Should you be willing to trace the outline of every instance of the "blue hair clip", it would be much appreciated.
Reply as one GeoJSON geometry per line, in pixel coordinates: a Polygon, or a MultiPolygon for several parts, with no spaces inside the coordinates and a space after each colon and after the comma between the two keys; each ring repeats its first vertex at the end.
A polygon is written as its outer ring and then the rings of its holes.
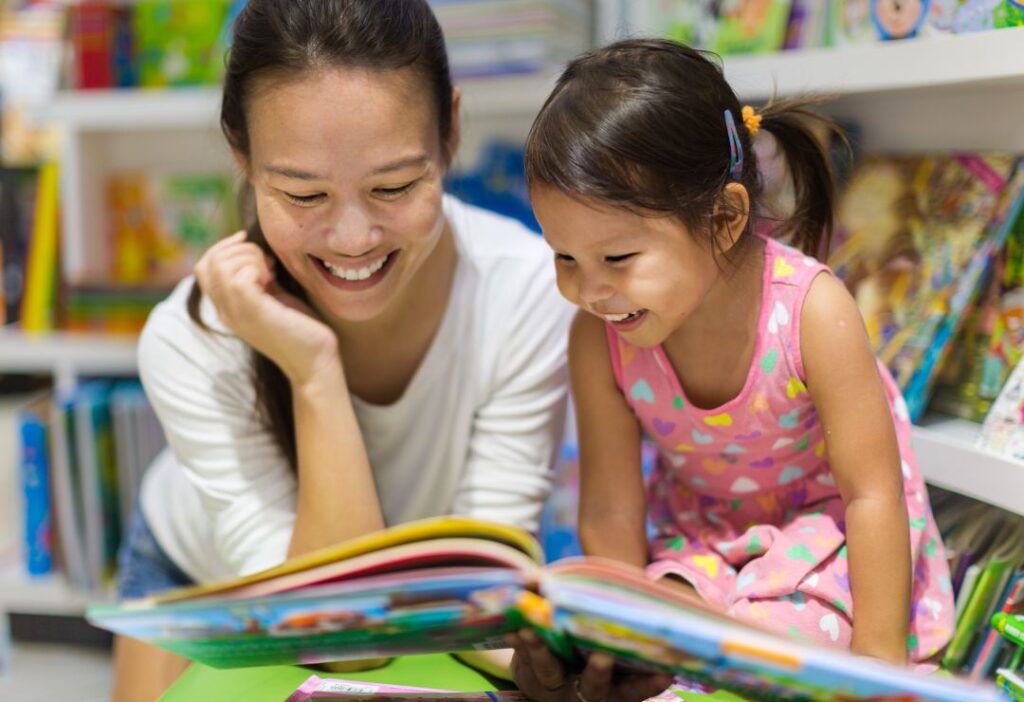
{"type": "Polygon", "coordinates": [[[732,112],[727,108],[724,113],[730,148],[730,164],[729,173],[733,180],[740,180],[742,176],[744,161],[743,150],[732,112]]]}

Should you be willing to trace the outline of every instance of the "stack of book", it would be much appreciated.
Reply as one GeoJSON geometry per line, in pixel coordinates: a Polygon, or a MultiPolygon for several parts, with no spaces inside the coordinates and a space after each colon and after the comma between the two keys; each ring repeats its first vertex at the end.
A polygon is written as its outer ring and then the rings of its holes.
{"type": "Polygon", "coordinates": [[[567,60],[589,47],[592,40],[592,4],[586,0],[432,0],[431,4],[445,34],[452,73],[455,79],[544,72],[553,74],[567,60]]]}

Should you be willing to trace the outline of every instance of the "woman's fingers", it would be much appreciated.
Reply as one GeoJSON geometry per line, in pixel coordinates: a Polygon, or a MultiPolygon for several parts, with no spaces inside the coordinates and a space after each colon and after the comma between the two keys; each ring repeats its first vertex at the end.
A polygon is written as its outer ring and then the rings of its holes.
{"type": "Polygon", "coordinates": [[[616,682],[611,702],[641,702],[656,696],[668,688],[672,682],[672,677],[666,674],[647,675],[641,674],[628,676],[616,682]]]}
{"type": "Polygon", "coordinates": [[[586,666],[578,682],[577,692],[587,702],[605,702],[609,699],[611,691],[611,684],[614,661],[608,654],[598,652],[590,655],[586,666]]]}
{"type": "Polygon", "coordinates": [[[529,662],[539,685],[547,691],[559,690],[567,685],[566,674],[562,664],[536,632],[532,630],[522,630],[519,634],[529,658],[529,662]]]}

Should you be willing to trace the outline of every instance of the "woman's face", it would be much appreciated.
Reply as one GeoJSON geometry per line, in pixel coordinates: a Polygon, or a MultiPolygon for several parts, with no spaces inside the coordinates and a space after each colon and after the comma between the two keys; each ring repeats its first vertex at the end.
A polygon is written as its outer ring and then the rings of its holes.
{"type": "Polygon", "coordinates": [[[432,96],[420,76],[410,69],[394,71],[328,68],[285,81],[268,77],[256,82],[246,107],[250,147],[249,158],[239,158],[255,191],[258,218],[267,242],[285,268],[307,292],[310,302],[328,320],[355,322],[376,318],[398,299],[433,252],[445,228],[442,206],[443,178],[447,163],[439,136],[432,96]]]}

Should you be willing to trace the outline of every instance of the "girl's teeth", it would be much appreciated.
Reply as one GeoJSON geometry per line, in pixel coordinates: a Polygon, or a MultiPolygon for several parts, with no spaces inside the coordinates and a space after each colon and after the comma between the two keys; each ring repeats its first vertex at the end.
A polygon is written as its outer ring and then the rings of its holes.
{"type": "Polygon", "coordinates": [[[325,261],[323,262],[325,267],[335,276],[348,281],[357,281],[366,280],[383,267],[386,262],[388,257],[386,256],[367,266],[360,269],[348,269],[333,265],[325,261]]]}
{"type": "Polygon", "coordinates": [[[620,314],[609,314],[603,315],[606,320],[610,322],[619,322],[624,321],[637,314],[637,312],[630,312],[632,313],[620,314]]]}

